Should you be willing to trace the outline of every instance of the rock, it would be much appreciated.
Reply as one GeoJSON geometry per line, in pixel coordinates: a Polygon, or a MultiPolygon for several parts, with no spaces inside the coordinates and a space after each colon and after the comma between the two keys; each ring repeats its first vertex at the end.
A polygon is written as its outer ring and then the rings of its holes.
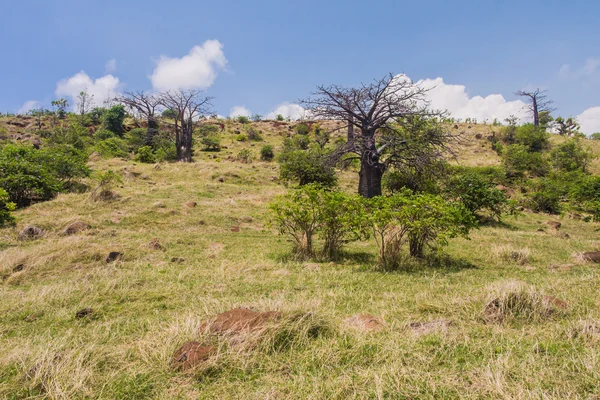
{"type": "Polygon", "coordinates": [[[596,263],[600,263],[600,251],[596,251],[594,252],[587,252],[583,253],[582,258],[587,261],[590,261],[596,263]]]}
{"type": "Polygon", "coordinates": [[[459,129],[459,127],[456,123],[454,126],[454,129],[459,129]]]}
{"type": "Polygon", "coordinates": [[[197,205],[197,203],[193,201],[189,201],[185,203],[185,206],[188,208],[195,208],[197,205]]]}
{"type": "Polygon", "coordinates": [[[208,360],[211,355],[217,350],[214,347],[201,345],[199,342],[192,341],[184,344],[179,349],[175,351],[172,358],[171,367],[176,370],[187,371],[195,368],[201,365],[208,360]]]}
{"type": "Polygon", "coordinates": [[[354,315],[345,320],[345,324],[350,327],[356,329],[368,332],[378,332],[384,330],[385,326],[381,320],[369,314],[362,313],[354,315]]]}
{"type": "Polygon", "coordinates": [[[172,263],[178,263],[180,264],[185,262],[185,259],[180,257],[173,257],[171,260],[172,263]]]}
{"type": "Polygon", "coordinates": [[[93,314],[93,309],[88,307],[89,308],[84,308],[76,312],[75,317],[75,318],[80,319],[87,317],[93,314]]]}
{"type": "Polygon", "coordinates": [[[447,331],[449,327],[453,325],[453,322],[450,320],[444,319],[435,320],[426,322],[414,322],[409,324],[409,328],[417,335],[424,335],[436,332],[447,331]]]}
{"type": "Polygon", "coordinates": [[[148,248],[155,250],[164,250],[164,248],[160,243],[158,238],[154,238],[147,244],[148,248]]]}
{"type": "Polygon", "coordinates": [[[41,228],[31,225],[27,225],[27,226],[23,228],[24,229],[20,231],[18,236],[21,241],[38,239],[44,236],[44,232],[41,228]]]}
{"type": "Polygon", "coordinates": [[[243,308],[237,308],[217,315],[213,321],[209,323],[203,323],[200,328],[200,332],[206,332],[218,334],[234,333],[238,333],[254,331],[263,328],[273,321],[281,317],[281,313],[273,311],[259,312],[243,308]]]}
{"type": "Polygon", "coordinates": [[[124,254],[120,252],[115,251],[111,251],[113,252],[110,252],[105,261],[108,263],[122,259],[122,258],[124,254]]]}
{"type": "Polygon", "coordinates": [[[217,177],[217,181],[223,183],[224,182],[224,178],[223,177],[219,177],[218,179],[217,177]]]}
{"type": "Polygon", "coordinates": [[[479,133],[475,135],[475,138],[478,139],[482,139],[482,134],[479,133]]]}
{"type": "Polygon", "coordinates": [[[560,229],[560,228],[562,224],[560,222],[556,221],[547,221],[546,224],[547,225],[552,228],[556,230],[560,229]]]}
{"type": "Polygon", "coordinates": [[[64,230],[63,233],[65,235],[73,235],[86,230],[90,228],[90,226],[86,223],[82,221],[75,221],[67,226],[64,230]]]}
{"type": "Polygon", "coordinates": [[[240,232],[240,227],[238,226],[233,226],[230,228],[231,232],[237,233],[235,232],[240,232]]]}

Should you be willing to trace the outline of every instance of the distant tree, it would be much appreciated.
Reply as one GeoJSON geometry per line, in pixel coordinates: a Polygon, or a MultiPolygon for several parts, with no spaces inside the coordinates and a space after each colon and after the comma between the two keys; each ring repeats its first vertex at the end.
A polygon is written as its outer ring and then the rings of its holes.
{"type": "Polygon", "coordinates": [[[554,119],[551,115],[550,111],[546,110],[539,112],[539,119],[540,127],[546,130],[551,124],[554,120],[554,119]]]}
{"type": "Polygon", "coordinates": [[[66,108],[68,107],[68,103],[66,99],[62,98],[59,99],[51,101],[51,103],[52,107],[56,108],[56,115],[57,115],[59,119],[64,119],[66,116],[66,108]]]}
{"type": "Polygon", "coordinates": [[[78,110],[80,115],[83,116],[93,107],[94,103],[94,96],[89,94],[88,92],[84,90],[85,91],[81,91],[77,97],[77,104],[78,110]]]}
{"type": "Polygon", "coordinates": [[[328,86],[319,86],[313,96],[301,102],[315,118],[330,119],[341,121],[351,121],[358,130],[351,140],[338,148],[334,155],[341,157],[349,153],[355,154],[360,160],[359,184],[358,193],[364,197],[369,198],[382,195],[382,176],[388,167],[396,164],[429,165],[429,157],[440,157],[447,148],[446,143],[451,136],[429,116],[440,116],[429,110],[425,98],[427,89],[403,77],[389,74],[370,83],[348,88],[336,85],[328,86]],[[426,117],[420,119],[414,117],[426,117]]]}
{"type": "Polygon", "coordinates": [[[147,122],[147,131],[145,141],[145,146],[152,146],[154,137],[158,132],[159,125],[155,116],[157,107],[160,105],[160,98],[158,95],[151,93],[145,93],[141,91],[135,92],[128,92],[123,95],[116,98],[115,100],[127,106],[131,111],[144,117],[147,122]]]}
{"type": "Polygon", "coordinates": [[[285,119],[282,114],[277,114],[276,119],[278,121],[284,121],[285,119]]]}
{"type": "Polygon", "coordinates": [[[165,92],[160,95],[160,104],[172,110],[175,115],[175,140],[177,155],[177,160],[181,162],[192,162],[193,132],[193,121],[201,115],[206,115],[210,113],[211,102],[212,98],[200,96],[203,92],[199,90],[178,90],[165,92]]]}
{"type": "Polygon", "coordinates": [[[252,120],[256,122],[258,122],[262,120],[262,115],[258,114],[255,114],[252,116],[252,120]]]}
{"type": "Polygon", "coordinates": [[[576,136],[579,131],[579,125],[576,120],[571,117],[565,119],[561,117],[557,117],[554,122],[554,126],[559,134],[565,136],[576,136]]]}
{"type": "Polygon", "coordinates": [[[526,107],[531,113],[533,117],[533,122],[536,127],[540,126],[540,113],[545,111],[549,113],[555,110],[551,106],[554,102],[548,98],[546,90],[540,90],[539,88],[532,91],[528,91],[520,90],[515,93],[515,95],[528,98],[529,103],[526,107]]]}
{"type": "Polygon", "coordinates": [[[108,130],[119,136],[122,136],[124,132],[123,122],[126,115],[125,107],[121,104],[113,106],[107,110],[104,116],[104,127],[108,130]]]}
{"type": "Polygon", "coordinates": [[[600,132],[598,132],[591,134],[590,137],[592,140],[600,140],[600,132]]]}

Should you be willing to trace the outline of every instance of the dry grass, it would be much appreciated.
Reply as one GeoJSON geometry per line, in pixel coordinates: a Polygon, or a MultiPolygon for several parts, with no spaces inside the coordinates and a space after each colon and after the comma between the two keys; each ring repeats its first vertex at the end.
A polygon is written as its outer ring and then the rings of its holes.
{"type": "MultiPolygon", "coordinates": [[[[271,179],[278,174],[276,164],[255,161],[251,166],[228,160],[244,148],[256,150],[262,143],[237,143],[228,132],[219,161],[200,151],[194,164],[143,165],[119,160],[92,161],[94,169],[128,171],[124,186],[113,190],[121,197],[112,201],[90,202],[88,194],[68,194],[17,212],[17,227],[0,229],[0,398],[41,398],[174,399],[217,398],[279,399],[308,398],[592,398],[600,395],[600,342],[594,339],[600,312],[600,282],[596,265],[578,262],[577,268],[559,270],[548,267],[572,262],[573,255],[600,248],[598,224],[569,220],[570,240],[538,231],[550,217],[529,213],[504,219],[505,225],[485,226],[471,234],[471,240],[454,239],[440,263],[391,274],[375,269],[377,247],[373,241],[354,243],[338,264],[301,263],[288,260],[289,244],[265,225],[267,203],[286,190],[271,179]],[[199,327],[219,313],[240,306],[297,317],[241,338],[199,333],[199,327]],[[194,340],[214,345],[218,350],[201,369],[190,375],[170,369],[172,353],[185,342],[194,340]],[[369,336],[344,327],[344,321],[356,314],[372,314],[385,321],[386,329],[369,336]],[[406,328],[415,322],[452,321],[451,326],[419,335],[406,328]],[[29,223],[45,229],[43,238],[22,242],[18,240],[18,230],[29,223]],[[496,298],[501,322],[491,324],[482,318],[482,309],[496,298]],[[75,220],[91,225],[87,230],[66,237],[62,231],[75,220]],[[106,264],[106,257],[111,250],[124,253],[124,259],[106,264]],[[89,306],[94,311],[88,318],[75,318],[76,312],[89,306]],[[568,303],[565,310],[543,296],[553,296],[568,303]],[[499,256],[514,251],[519,253],[518,258],[499,256]],[[156,238],[163,248],[148,246],[156,238]],[[518,264],[526,257],[527,269],[518,264]]],[[[262,136],[277,149],[288,130],[286,125],[270,131],[265,121],[262,136]]],[[[356,171],[345,171],[340,182],[345,190],[355,191],[356,171]]]]}

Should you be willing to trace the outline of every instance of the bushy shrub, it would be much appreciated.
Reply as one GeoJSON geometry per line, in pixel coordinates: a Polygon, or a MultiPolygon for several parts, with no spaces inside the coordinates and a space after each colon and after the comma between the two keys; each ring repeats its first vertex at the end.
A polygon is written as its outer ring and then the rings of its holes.
{"type": "Polygon", "coordinates": [[[310,129],[309,125],[302,123],[299,124],[294,127],[296,133],[300,135],[307,135],[310,133],[310,129]]]}
{"type": "Polygon", "coordinates": [[[540,179],[531,183],[533,190],[529,193],[525,202],[530,209],[536,212],[543,212],[553,214],[560,214],[562,210],[561,200],[564,194],[564,188],[554,180],[549,178],[540,179]]]}
{"type": "Polygon", "coordinates": [[[99,129],[94,135],[95,138],[99,140],[105,140],[110,138],[115,137],[115,134],[112,132],[108,130],[104,129],[99,129]]]}
{"type": "Polygon", "coordinates": [[[153,145],[155,156],[157,162],[164,161],[177,161],[177,152],[175,144],[169,137],[169,132],[161,131],[153,137],[153,145]]]}
{"type": "Polygon", "coordinates": [[[91,110],[88,114],[89,119],[91,123],[91,124],[96,125],[101,124],[103,120],[107,110],[106,108],[96,107],[91,110]]]}
{"type": "Polygon", "coordinates": [[[277,114],[276,116],[276,120],[279,121],[285,121],[285,119],[282,114],[277,114]]]}
{"type": "Polygon", "coordinates": [[[122,177],[116,172],[112,170],[105,171],[98,171],[93,174],[92,178],[98,185],[91,191],[90,198],[95,201],[102,200],[109,200],[114,198],[115,196],[112,190],[118,185],[123,183],[122,177]]]}
{"type": "Polygon", "coordinates": [[[202,137],[205,137],[218,134],[220,130],[218,126],[213,124],[202,124],[197,128],[195,133],[202,137]]]}
{"type": "Polygon", "coordinates": [[[252,152],[248,149],[243,149],[237,154],[236,159],[236,160],[246,164],[251,163],[254,157],[253,156],[252,152]]]}
{"type": "Polygon", "coordinates": [[[114,133],[118,136],[123,136],[124,129],[123,124],[126,114],[124,106],[120,104],[113,106],[105,112],[104,117],[104,128],[114,133]]]}
{"type": "Polygon", "coordinates": [[[10,201],[8,193],[3,189],[0,188],[0,227],[4,226],[4,225],[12,223],[14,221],[14,217],[9,213],[15,210],[16,204],[10,201]]]}
{"type": "Polygon", "coordinates": [[[126,142],[128,149],[133,152],[137,152],[140,147],[146,146],[146,141],[147,129],[143,128],[135,128],[124,134],[124,139],[126,142]]]}
{"type": "Polygon", "coordinates": [[[47,139],[47,143],[50,145],[69,145],[81,150],[83,150],[92,143],[92,138],[90,137],[89,130],[77,121],[71,118],[67,126],[57,126],[51,130],[50,135],[47,139]]]}
{"type": "Polygon", "coordinates": [[[280,178],[284,181],[293,181],[302,186],[311,183],[317,183],[327,187],[332,187],[337,185],[337,176],[333,165],[328,158],[328,153],[317,147],[314,147],[306,151],[300,150],[285,151],[279,155],[280,171],[280,178]]]}
{"type": "Polygon", "coordinates": [[[250,141],[263,141],[263,137],[261,135],[257,130],[253,128],[249,128],[247,131],[247,136],[250,141]]]}
{"type": "Polygon", "coordinates": [[[129,149],[127,143],[122,139],[118,137],[114,137],[97,142],[94,148],[96,153],[103,157],[108,158],[127,158],[129,155],[129,149]]]}
{"type": "Polygon", "coordinates": [[[152,163],[156,162],[156,160],[152,147],[148,146],[143,146],[138,149],[138,150],[135,156],[135,160],[144,163],[152,163]]]}
{"type": "Polygon", "coordinates": [[[6,145],[0,152],[0,188],[7,192],[10,200],[19,207],[26,206],[34,202],[51,199],[56,193],[66,190],[75,180],[89,175],[89,170],[85,164],[86,155],[71,146],[60,146],[37,150],[29,146],[6,145]]]}
{"type": "Polygon", "coordinates": [[[466,174],[454,175],[450,179],[446,189],[448,196],[461,202],[472,214],[477,216],[482,212],[487,212],[493,217],[500,221],[502,214],[510,212],[513,208],[509,207],[509,202],[504,192],[496,188],[494,183],[486,180],[477,174],[467,173],[466,174]]]}
{"type": "Polygon", "coordinates": [[[241,142],[246,142],[248,139],[247,135],[243,134],[239,134],[235,136],[235,140],[241,142]]]}
{"type": "Polygon", "coordinates": [[[558,146],[551,151],[550,156],[550,161],[553,167],[559,170],[569,172],[579,170],[585,172],[593,158],[593,154],[590,149],[587,149],[583,147],[578,139],[570,139],[570,140],[558,146]]]}
{"type": "Polygon", "coordinates": [[[600,132],[596,132],[590,135],[590,139],[595,140],[600,140],[600,132]]]}
{"type": "Polygon", "coordinates": [[[525,124],[516,128],[515,139],[516,143],[523,145],[527,147],[528,151],[533,152],[540,152],[549,148],[549,135],[544,129],[537,127],[532,124],[525,124]]]}
{"type": "Polygon", "coordinates": [[[396,168],[384,174],[382,184],[392,194],[400,192],[405,189],[409,189],[414,192],[439,193],[438,175],[433,168],[425,170],[418,170],[414,168],[407,167],[400,169],[396,168]]]}
{"type": "Polygon", "coordinates": [[[262,161],[272,161],[274,157],[274,153],[273,148],[271,145],[266,145],[261,148],[260,153],[260,157],[262,161]]]}
{"type": "Polygon", "coordinates": [[[533,176],[543,176],[547,174],[548,170],[548,163],[541,153],[537,152],[530,152],[527,146],[520,144],[516,144],[504,147],[503,156],[503,165],[508,177],[522,177],[527,172],[533,176]]]}
{"type": "Polygon", "coordinates": [[[249,118],[246,116],[238,116],[236,119],[238,123],[246,124],[250,122],[249,118]]]}
{"type": "Polygon", "coordinates": [[[213,134],[208,136],[203,137],[200,141],[204,146],[206,151],[220,151],[221,147],[220,138],[218,135],[213,134]]]}

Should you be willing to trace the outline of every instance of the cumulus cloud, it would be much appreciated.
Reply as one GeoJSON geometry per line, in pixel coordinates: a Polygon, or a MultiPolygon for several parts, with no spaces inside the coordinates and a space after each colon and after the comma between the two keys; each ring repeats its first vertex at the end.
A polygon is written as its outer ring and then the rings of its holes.
{"type": "Polygon", "coordinates": [[[427,93],[426,97],[430,102],[430,108],[440,110],[447,110],[453,117],[458,119],[475,118],[481,122],[486,120],[491,121],[495,119],[502,121],[512,115],[518,117],[522,122],[526,122],[531,119],[525,107],[526,105],[522,100],[507,101],[501,94],[491,94],[485,97],[479,96],[470,97],[464,85],[448,84],[441,78],[439,77],[435,79],[427,79],[416,82],[426,88],[430,89],[427,93]]]}
{"type": "Polygon", "coordinates": [[[180,58],[172,58],[165,56],[160,57],[150,78],[153,88],[158,91],[184,89],[205,89],[211,86],[216,79],[218,70],[225,68],[227,61],[222,49],[224,45],[216,40],[208,40],[201,46],[194,46],[187,55],[180,58]]]}
{"type": "Polygon", "coordinates": [[[89,95],[93,95],[93,103],[97,106],[102,106],[104,102],[109,101],[119,92],[122,85],[119,79],[110,74],[104,76],[95,80],[91,78],[83,71],[82,71],[69,78],[58,82],[55,92],[56,96],[61,97],[69,97],[75,110],[77,105],[77,97],[81,91],[86,91],[89,95]]]}
{"type": "Polygon", "coordinates": [[[34,100],[30,100],[26,102],[17,110],[17,114],[25,114],[32,110],[40,108],[42,104],[41,102],[34,100]]]}
{"type": "Polygon", "coordinates": [[[229,115],[231,118],[235,118],[241,116],[247,117],[249,118],[251,116],[251,112],[246,107],[242,106],[234,106],[231,110],[229,115]]]}
{"type": "Polygon", "coordinates": [[[284,118],[288,118],[294,120],[302,119],[306,117],[306,111],[301,105],[285,102],[276,107],[276,108],[265,117],[268,119],[275,119],[280,113],[284,118]]]}
{"type": "Polygon", "coordinates": [[[581,114],[577,116],[577,120],[581,127],[581,131],[587,135],[594,134],[592,133],[600,132],[600,106],[596,107],[593,107],[586,110],[581,114]]]}
{"type": "Polygon", "coordinates": [[[112,73],[116,71],[117,69],[117,63],[116,59],[111,59],[107,61],[105,65],[105,73],[112,73]]]}

